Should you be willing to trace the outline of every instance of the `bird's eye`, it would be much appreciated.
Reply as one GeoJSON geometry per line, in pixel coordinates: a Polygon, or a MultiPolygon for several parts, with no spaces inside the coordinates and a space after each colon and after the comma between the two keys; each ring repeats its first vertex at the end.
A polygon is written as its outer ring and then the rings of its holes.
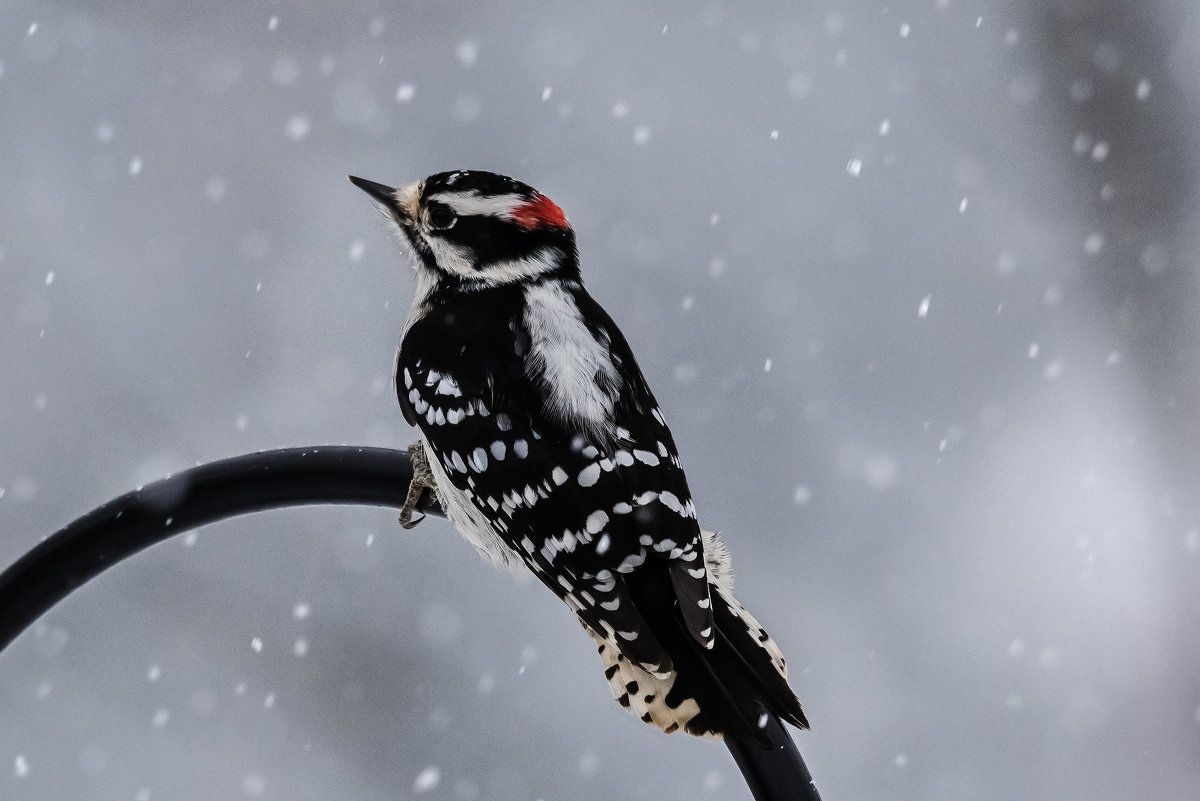
{"type": "Polygon", "coordinates": [[[427,217],[430,227],[435,230],[443,230],[451,228],[455,223],[457,218],[454,212],[449,206],[435,201],[430,203],[427,210],[427,217]]]}

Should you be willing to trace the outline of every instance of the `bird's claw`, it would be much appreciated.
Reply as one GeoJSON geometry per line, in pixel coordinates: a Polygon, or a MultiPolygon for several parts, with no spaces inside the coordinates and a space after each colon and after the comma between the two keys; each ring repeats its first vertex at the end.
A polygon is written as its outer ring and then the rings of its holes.
{"type": "Polygon", "coordinates": [[[426,515],[417,511],[417,507],[425,490],[429,489],[437,498],[437,489],[433,475],[429,465],[423,442],[418,441],[411,444],[408,448],[413,468],[413,476],[409,485],[405,501],[400,511],[398,521],[403,529],[411,529],[425,519],[426,515]]]}

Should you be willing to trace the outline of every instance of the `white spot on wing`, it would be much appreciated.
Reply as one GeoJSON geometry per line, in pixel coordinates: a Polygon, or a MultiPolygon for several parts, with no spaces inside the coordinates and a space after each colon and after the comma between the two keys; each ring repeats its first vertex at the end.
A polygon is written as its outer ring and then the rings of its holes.
{"type": "MultiPolygon", "coordinates": [[[[439,491],[439,498],[448,518],[454,522],[463,536],[481,552],[496,564],[515,570],[523,564],[521,558],[500,535],[495,524],[476,506],[467,493],[455,487],[448,477],[442,462],[438,459],[430,459],[429,464],[439,491]]],[[[437,452],[423,435],[422,438],[427,450],[431,454],[437,452]]],[[[511,515],[511,507],[505,511],[511,515]]]]}
{"type": "MultiPolygon", "coordinates": [[[[585,524],[586,530],[591,533],[597,533],[608,523],[609,519],[608,514],[601,510],[598,510],[591,513],[587,518],[585,524]]],[[[597,553],[603,553],[598,546],[597,553]]],[[[607,534],[603,539],[607,540],[607,534]]]]}
{"type": "Polygon", "coordinates": [[[594,485],[597,481],[601,472],[599,465],[593,462],[583,469],[578,475],[577,479],[579,484],[584,487],[589,487],[594,485]]]}
{"type": "Polygon", "coordinates": [[[435,389],[435,394],[444,395],[452,397],[461,397],[462,393],[457,383],[452,377],[444,376],[438,383],[435,389]]]}
{"type": "Polygon", "coordinates": [[[627,573],[632,571],[643,564],[646,558],[646,552],[640,548],[638,552],[628,555],[616,568],[618,572],[627,573]]]}
{"type": "Polygon", "coordinates": [[[634,458],[649,466],[655,466],[659,464],[659,459],[657,455],[649,451],[634,449],[633,454],[634,458]]]}
{"type": "Polygon", "coordinates": [[[660,502],[669,509],[677,513],[682,511],[682,505],[679,499],[671,492],[665,491],[659,494],[659,498],[660,502]]]}

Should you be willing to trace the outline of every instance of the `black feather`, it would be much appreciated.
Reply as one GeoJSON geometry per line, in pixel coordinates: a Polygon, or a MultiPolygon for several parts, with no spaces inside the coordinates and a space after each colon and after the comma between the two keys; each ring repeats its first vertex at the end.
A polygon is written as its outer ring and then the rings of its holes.
{"type": "MultiPolygon", "coordinates": [[[[768,741],[760,725],[766,712],[772,713],[795,725],[806,728],[808,724],[796,698],[775,668],[761,643],[755,642],[740,619],[732,615],[727,603],[715,587],[710,587],[718,635],[712,649],[706,649],[691,636],[678,604],[671,595],[671,584],[666,575],[654,575],[655,571],[642,570],[626,578],[629,592],[655,635],[675,659],[676,679],[665,700],[674,709],[689,698],[695,699],[701,712],[687,724],[687,730],[695,735],[718,734],[767,747],[768,741]]],[[[666,572],[665,565],[658,569],[666,572]]]]}

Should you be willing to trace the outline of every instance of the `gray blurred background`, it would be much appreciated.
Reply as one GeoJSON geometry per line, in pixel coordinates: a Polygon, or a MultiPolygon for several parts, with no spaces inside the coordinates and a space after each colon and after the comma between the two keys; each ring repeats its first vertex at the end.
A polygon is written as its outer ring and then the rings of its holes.
{"type": "MultiPolygon", "coordinates": [[[[411,439],[390,390],[391,359],[414,286],[388,229],[347,173],[396,184],[455,167],[511,173],[555,198],[575,224],[588,286],[625,330],[677,436],[703,522],[724,532],[734,551],[741,597],[782,643],[814,731],[796,735],[825,799],[1195,799],[1200,796],[1200,390],[1196,220],[1200,100],[1200,8],[1187,0],[1123,4],[1117,0],[756,3],[93,2],[0,2],[0,563],[7,564],[72,518],[137,485],[203,461],[279,446],[343,443],[404,447],[411,439]]],[[[166,801],[217,799],[748,799],[722,746],[650,730],[612,703],[590,640],[549,592],[491,569],[441,520],[404,533],[390,510],[320,508],[263,514],[216,525],[141,553],[68,598],[0,655],[0,799],[166,801]]]]}

